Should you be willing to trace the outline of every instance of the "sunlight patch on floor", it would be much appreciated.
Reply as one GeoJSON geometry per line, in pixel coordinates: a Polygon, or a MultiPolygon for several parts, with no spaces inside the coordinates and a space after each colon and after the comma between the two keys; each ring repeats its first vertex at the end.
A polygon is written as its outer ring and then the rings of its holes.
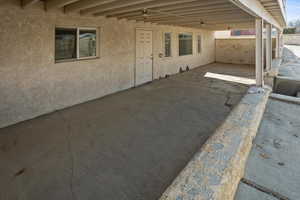
{"type": "Polygon", "coordinates": [[[207,78],[211,78],[227,81],[238,83],[239,83],[247,85],[252,85],[256,84],[256,81],[253,79],[252,79],[241,77],[229,75],[220,74],[208,72],[203,76],[207,78]]]}

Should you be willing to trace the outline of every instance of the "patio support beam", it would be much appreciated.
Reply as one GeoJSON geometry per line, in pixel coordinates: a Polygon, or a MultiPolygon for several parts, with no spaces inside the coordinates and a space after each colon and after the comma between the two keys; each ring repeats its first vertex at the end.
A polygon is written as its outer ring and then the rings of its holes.
{"type": "Polygon", "coordinates": [[[22,8],[24,8],[28,6],[38,2],[40,0],[21,0],[21,4],[22,8]]]}
{"type": "Polygon", "coordinates": [[[280,32],[277,28],[276,33],[276,54],[275,52],[276,55],[275,56],[277,60],[280,56],[279,55],[280,43],[279,45],[280,37],[280,32]]]}
{"type": "Polygon", "coordinates": [[[65,7],[65,11],[66,13],[75,12],[85,9],[101,5],[113,2],[114,1],[116,0],[86,0],[84,1],[79,1],[66,6],[65,7]]]}
{"type": "Polygon", "coordinates": [[[256,19],[256,40],[256,64],[255,68],[256,72],[256,83],[257,87],[263,87],[264,83],[264,79],[263,58],[263,21],[261,18],[257,18],[259,19],[256,19]]]}
{"type": "Polygon", "coordinates": [[[283,57],[282,56],[284,44],[283,37],[283,31],[280,31],[280,35],[279,40],[280,38],[279,43],[280,46],[279,47],[279,58],[283,57]]]}
{"type": "Polygon", "coordinates": [[[269,71],[271,70],[272,66],[272,25],[270,24],[266,24],[266,70],[269,71]]]}
{"type": "Polygon", "coordinates": [[[45,6],[46,4],[46,10],[50,10],[56,8],[61,8],[67,5],[75,2],[79,0],[47,0],[45,6]]]}
{"type": "MultiPolygon", "coordinates": [[[[144,9],[148,9],[156,7],[164,6],[168,6],[179,4],[193,2],[197,1],[195,0],[163,0],[165,1],[157,0],[152,0],[152,1],[145,3],[140,3],[132,6],[128,6],[115,9],[111,9],[104,11],[104,10],[102,11],[97,9],[93,10],[94,15],[97,16],[103,16],[119,14],[130,12],[132,12],[144,9]]],[[[84,14],[88,14],[87,11],[83,11],[80,13],[84,14]]],[[[90,12],[89,9],[88,12],[90,12]]]]}
{"type": "Polygon", "coordinates": [[[112,10],[120,10],[120,9],[132,6],[140,5],[145,3],[152,4],[150,3],[156,0],[124,0],[122,1],[113,1],[113,2],[102,5],[97,6],[82,10],[80,13],[83,15],[98,13],[105,12],[112,10]]]}

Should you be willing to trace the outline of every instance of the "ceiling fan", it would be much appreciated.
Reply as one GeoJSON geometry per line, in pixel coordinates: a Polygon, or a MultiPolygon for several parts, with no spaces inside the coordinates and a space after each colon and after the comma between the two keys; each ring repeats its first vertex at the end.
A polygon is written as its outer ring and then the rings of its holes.
{"type": "Polygon", "coordinates": [[[188,17],[176,14],[165,12],[158,10],[156,10],[144,8],[141,13],[143,18],[145,19],[149,19],[147,18],[151,17],[151,13],[161,14],[162,15],[176,17],[189,20],[194,21],[199,21],[199,26],[202,27],[208,26],[210,25],[212,26],[216,24],[210,24],[205,22],[201,19],[197,17],[188,17]]]}

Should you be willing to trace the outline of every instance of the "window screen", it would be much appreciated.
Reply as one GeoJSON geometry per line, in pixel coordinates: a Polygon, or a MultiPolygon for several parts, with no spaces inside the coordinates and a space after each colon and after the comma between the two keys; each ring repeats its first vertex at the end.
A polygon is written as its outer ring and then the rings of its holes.
{"type": "Polygon", "coordinates": [[[77,34],[77,30],[75,29],[64,29],[58,28],[56,29],[55,42],[55,59],[58,60],[69,59],[73,59],[77,57],[76,54],[77,34]]]}
{"type": "Polygon", "coordinates": [[[165,33],[164,36],[164,43],[165,53],[165,57],[171,57],[171,33],[165,33]]]}
{"type": "Polygon", "coordinates": [[[179,34],[179,56],[187,55],[191,55],[193,52],[193,41],[192,34],[179,34]]]}

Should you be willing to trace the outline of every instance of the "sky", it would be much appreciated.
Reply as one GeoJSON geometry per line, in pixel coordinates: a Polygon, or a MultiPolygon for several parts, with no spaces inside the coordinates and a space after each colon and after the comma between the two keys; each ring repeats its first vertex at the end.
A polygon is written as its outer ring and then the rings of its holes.
{"type": "Polygon", "coordinates": [[[287,0],[287,19],[288,21],[292,21],[296,19],[300,19],[300,0],[287,0]]]}

